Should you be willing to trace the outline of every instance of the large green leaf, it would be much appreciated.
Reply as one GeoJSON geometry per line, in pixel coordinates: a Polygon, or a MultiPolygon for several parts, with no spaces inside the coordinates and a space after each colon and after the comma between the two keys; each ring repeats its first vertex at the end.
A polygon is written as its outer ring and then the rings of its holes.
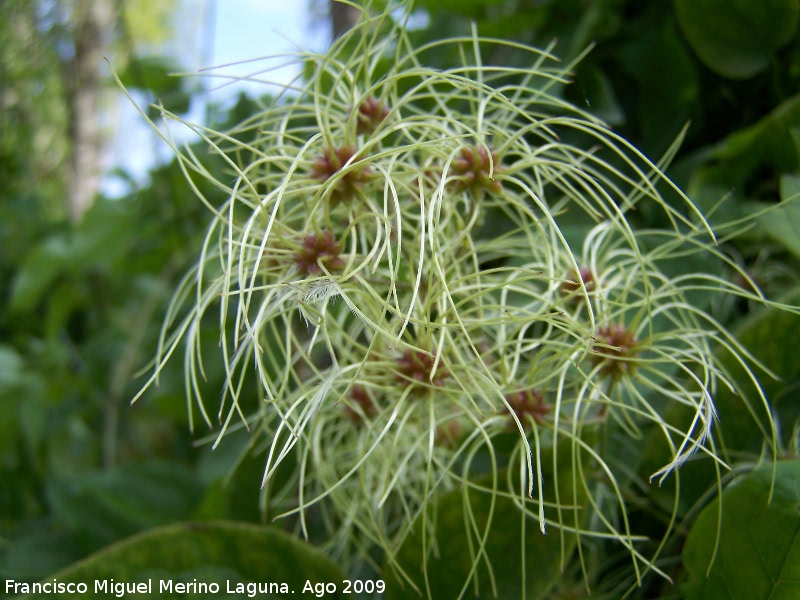
{"type": "Polygon", "coordinates": [[[2,344],[0,347],[0,392],[5,388],[9,388],[19,384],[22,378],[23,364],[22,359],[13,347],[2,344]]]}
{"type": "MultiPolygon", "coordinates": [[[[735,330],[735,337],[780,379],[776,379],[756,370],[761,390],[768,400],[777,398],[800,372],[795,350],[800,343],[800,315],[766,307],[757,311],[735,330]]],[[[722,439],[728,453],[758,453],[771,436],[767,413],[756,387],[741,364],[731,354],[718,350],[718,357],[731,379],[739,385],[739,394],[719,385],[714,399],[719,419],[712,430],[717,440],[722,439]]],[[[716,482],[718,476],[713,461],[699,451],[694,458],[680,468],[662,488],[653,487],[650,496],[667,510],[672,510],[675,480],[680,480],[679,514],[685,514],[716,482]]],[[[661,431],[654,430],[646,443],[639,467],[642,477],[648,477],[672,458],[661,431]]],[[[663,415],[665,420],[682,428],[688,427],[693,417],[693,411],[675,402],[663,415]]],[[[785,303],[796,306],[800,300],[800,287],[780,299],[785,303]]],[[[779,404],[776,411],[780,419],[782,412],[779,404]]],[[[790,421],[786,426],[791,429],[790,421]]]]}
{"type": "Polygon", "coordinates": [[[682,556],[689,577],[683,588],[686,600],[788,600],[800,598],[800,479],[800,460],[778,462],[774,491],[770,499],[773,470],[769,465],[758,468],[726,490],[721,497],[722,507],[721,522],[719,522],[719,500],[715,501],[702,511],[688,536],[682,556]]]}
{"type": "MultiPolygon", "coordinates": [[[[88,211],[80,225],[68,231],[56,233],[40,242],[23,261],[18,270],[12,288],[10,307],[12,312],[22,314],[32,312],[46,298],[51,295],[60,278],[64,278],[72,285],[79,286],[86,272],[96,268],[112,269],[117,261],[129,258],[130,244],[137,232],[131,225],[133,206],[124,202],[99,199],[88,211]]],[[[123,277],[125,273],[121,271],[119,276],[123,277]]],[[[59,304],[64,299],[59,297],[59,304]]]]}
{"type": "MultiPolygon", "coordinates": [[[[433,599],[471,597],[524,598],[531,600],[547,597],[561,574],[565,562],[578,543],[574,534],[560,531],[552,525],[543,535],[536,519],[520,511],[519,500],[491,493],[492,483],[486,476],[473,482],[471,490],[455,490],[441,496],[426,519],[435,514],[435,529],[436,549],[426,556],[423,546],[423,516],[418,519],[413,529],[395,557],[398,565],[425,597],[433,599]],[[475,558],[481,541],[485,537],[482,556],[475,558]],[[471,572],[476,561],[479,566],[471,572]]],[[[546,516],[555,517],[555,490],[559,493],[558,504],[563,507],[563,518],[573,525],[582,521],[585,492],[579,481],[577,490],[573,490],[573,470],[571,442],[565,440],[558,445],[557,460],[558,473],[555,477],[552,449],[543,450],[541,458],[545,487],[546,516]]],[[[387,567],[387,599],[420,598],[420,594],[387,567]]],[[[507,473],[503,470],[498,476],[498,481],[506,481],[507,473]]],[[[527,509],[536,515],[536,505],[530,503],[527,509]]]]}
{"type": "Polygon", "coordinates": [[[190,518],[202,495],[202,487],[191,469],[178,463],[151,461],[142,464],[126,465],[105,471],[88,473],[84,475],[54,479],[48,484],[48,497],[54,511],[66,525],[80,536],[91,550],[148,528],[190,518]]]}
{"type": "MultiPolygon", "coordinates": [[[[594,115],[610,125],[620,125],[624,123],[626,117],[623,109],[615,95],[613,88],[609,79],[601,70],[590,66],[580,68],[576,80],[579,85],[568,87],[566,91],[583,95],[582,100],[590,106],[594,115]]],[[[580,102],[581,98],[569,98],[580,102]]]]}
{"type": "Polygon", "coordinates": [[[80,544],[72,533],[65,530],[53,521],[41,521],[29,527],[24,535],[4,544],[0,553],[0,579],[23,581],[30,581],[42,578],[75,562],[85,555],[80,544]]]}
{"type": "Polygon", "coordinates": [[[629,92],[637,98],[636,115],[638,134],[646,145],[645,150],[653,153],[662,154],[687,122],[697,114],[700,91],[696,68],[688,51],[675,31],[669,27],[661,31],[652,31],[649,35],[636,38],[631,42],[621,46],[617,54],[624,71],[636,81],[636,86],[629,92]]]}
{"type": "Polygon", "coordinates": [[[65,237],[57,234],[45,240],[31,252],[21,264],[14,280],[9,305],[12,312],[20,313],[33,311],[54,281],[69,265],[69,245],[65,237]]]}
{"type": "Polygon", "coordinates": [[[792,132],[800,127],[800,94],[795,94],[776,107],[769,114],[750,127],[737,131],[730,135],[714,150],[712,158],[728,163],[731,171],[745,170],[745,176],[760,165],[767,165],[778,172],[785,173],[797,170],[799,162],[797,141],[792,132]]]}
{"type": "Polygon", "coordinates": [[[703,62],[710,68],[725,77],[735,79],[752,77],[768,67],[773,53],[792,39],[797,26],[800,4],[799,0],[676,0],[676,7],[679,23],[688,41],[703,62]]]}
{"type": "MultiPolygon", "coordinates": [[[[309,545],[273,526],[261,526],[222,521],[172,525],[147,531],[106,548],[69,568],[46,579],[65,583],[88,583],[90,595],[94,595],[96,582],[114,582],[118,584],[150,583],[151,590],[126,597],[173,599],[190,597],[199,599],[256,597],[263,598],[291,598],[314,597],[314,593],[302,593],[306,585],[335,584],[337,592],[325,594],[325,598],[342,598],[344,575],[331,560],[309,545]],[[204,593],[203,588],[194,588],[200,593],[178,593],[173,585],[172,591],[159,592],[161,582],[217,584],[219,593],[204,593]],[[248,583],[273,584],[282,590],[260,593],[246,587],[248,583]],[[238,594],[227,591],[236,589],[238,583],[243,586],[238,594]]],[[[48,594],[49,598],[75,598],[75,594],[48,594]]]]}
{"type": "Polygon", "coordinates": [[[18,426],[17,420],[19,401],[18,395],[20,383],[23,379],[23,363],[22,359],[12,346],[0,345],[0,457],[16,441],[14,433],[18,426]]]}
{"type": "MultiPolygon", "coordinates": [[[[735,333],[738,340],[763,364],[775,374],[777,379],[754,368],[761,390],[768,400],[774,399],[786,390],[786,386],[800,373],[800,363],[797,359],[796,349],[800,343],[800,314],[768,307],[764,307],[742,323],[735,333]]],[[[769,432],[766,410],[759,397],[755,384],[749,379],[740,363],[727,354],[722,354],[720,358],[727,371],[735,381],[740,382],[739,394],[735,394],[725,387],[720,388],[715,397],[720,419],[719,425],[725,437],[726,446],[730,451],[743,450],[756,450],[769,432]],[[760,424],[759,428],[754,427],[755,422],[760,424]]],[[[800,286],[777,300],[793,306],[800,304],[800,286]]]]}
{"type": "Polygon", "coordinates": [[[36,448],[43,434],[48,406],[47,406],[44,377],[38,372],[27,367],[23,358],[12,346],[0,344],[0,457],[9,448],[18,443],[19,439],[17,433],[21,432],[31,448],[36,448]]]}
{"type": "Polygon", "coordinates": [[[787,175],[781,178],[780,190],[781,196],[781,203],[758,217],[758,222],[768,236],[781,244],[785,249],[796,257],[800,258],[800,176],[794,175],[787,175]]]}
{"type": "Polygon", "coordinates": [[[732,221],[745,216],[740,210],[748,195],[746,191],[748,184],[756,187],[763,182],[765,168],[777,174],[795,173],[800,167],[800,155],[798,143],[794,131],[800,130],[800,94],[788,98],[769,114],[751,126],[732,133],[718,144],[705,150],[704,160],[707,166],[697,169],[691,178],[687,191],[692,198],[702,209],[707,211],[718,204],[720,200],[727,197],[727,201],[716,215],[717,222],[732,221]]]}

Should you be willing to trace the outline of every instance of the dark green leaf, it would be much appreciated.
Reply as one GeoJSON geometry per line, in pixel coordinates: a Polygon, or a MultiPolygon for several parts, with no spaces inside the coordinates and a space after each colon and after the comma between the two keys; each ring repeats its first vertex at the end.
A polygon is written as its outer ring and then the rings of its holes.
{"type": "Polygon", "coordinates": [[[34,310],[52,283],[66,267],[69,261],[69,245],[63,236],[53,236],[41,243],[24,261],[18,271],[13,284],[10,303],[10,310],[18,313],[34,310]]]}
{"type": "Polygon", "coordinates": [[[689,578],[683,588],[686,600],[747,600],[756,599],[771,600],[800,598],[800,461],[778,462],[773,494],[770,498],[773,472],[771,466],[765,464],[728,488],[719,500],[714,501],[701,512],[688,537],[682,555],[689,578]],[[719,522],[720,500],[722,504],[721,522],[719,522]]]}
{"type": "Polygon", "coordinates": [[[610,82],[603,72],[595,68],[587,67],[579,70],[575,85],[569,90],[582,94],[583,98],[574,99],[580,105],[581,99],[592,112],[596,116],[611,125],[622,125],[625,120],[625,114],[616,97],[610,82]]]}
{"type": "Polygon", "coordinates": [[[696,114],[700,91],[695,68],[690,55],[674,30],[666,28],[662,31],[655,31],[620,48],[617,54],[624,69],[637,83],[632,91],[637,97],[637,127],[646,144],[646,151],[661,154],[665,150],[691,118],[696,114]]]}
{"type": "Polygon", "coordinates": [[[713,158],[729,162],[732,170],[744,170],[748,173],[761,164],[769,165],[774,170],[784,173],[796,171],[798,167],[798,152],[796,140],[791,132],[800,126],[800,95],[795,95],[780,104],[768,115],[752,126],[734,133],[727,137],[714,153],[713,158]]]}
{"type": "Polygon", "coordinates": [[[760,199],[758,191],[766,186],[767,200],[776,201],[777,176],[795,172],[800,168],[800,147],[793,131],[800,129],[800,95],[795,95],[778,106],[769,114],[750,127],[736,131],[715,146],[705,149],[703,158],[707,166],[698,168],[691,176],[687,191],[700,208],[706,212],[715,206],[717,222],[733,221],[748,216],[743,206],[747,198],[755,197],[760,199]],[[774,182],[765,181],[765,171],[774,175],[774,182]],[[717,206],[725,198],[724,204],[717,206]]]}
{"type": "MultiPolygon", "coordinates": [[[[800,314],[765,307],[743,322],[735,332],[737,339],[780,379],[774,378],[756,369],[760,387],[767,399],[774,399],[785,389],[786,383],[800,373],[800,363],[797,359],[796,349],[800,346],[800,314]]],[[[727,354],[720,357],[729,374],[737,381],[741,382],[740,395],[735,395],[726,388],[721,388],[715,398],[720,415],[720,426],[725,436],[726,444],[730,450],[755,450],[763,439],[763,433],[767,433],[766,410],[761,403],[754,384],[750,381],[741,365],[727,354]],[[753,428],[754,418],[748,407],[748,403],[761,427],[753,428]]],[[[796,307],[800,301],[800,288],[796,288],[791,292],[778,300],[796,307]]]]}
{"type": "MultiPolygon", "coordinates": [[[[45,239],[28,255],[19,268],[12,289],[11,310],[21,313],[33,311],[52,290],[54,283],[62,276],[101,265],[108,266],[127,256],[130,241],[137,232],[133,225],[130,207],[123,202],[100,199],[90,209],[79,226],[65,234],[59,233],[45,239]]],[[[78,285],[82,280],[78,278],[78,285]]]]}
{"type": "Polygon", "coordinates": [[[15,433],[18,428],[19,401],[18,397],[19,387],[24,378],[23,365],[22,359],[12,347],[3,345],[0,349],[0,456],[15,443],[15,433]]]}
{"type": "Polygon", "coordinates": [[[794,175],[787,175],[782,177],[780,186],[781,204],[760,215],[757,220],[764,232],[796,257],[800,258],[800,176],[794,175]]]}
{"type": "MultiPolygon", "coordinates": [[[[285,598],[314,597],[311,593],[301,594],[305,585],[335,583],[338,592],[324,595],[328,598],[342,598],[344,575],[331,560],[312,547],[275,527],[219,521],[202,523],[186,523],[155,529],[135,536],[104,549],[75,565],[47,579],[62,582],[88,583],[93,593],[95,581],[123,583],[151,582],[152,593],[135,594],[136,598],[185,598],[188,594],[167,591],[159,593],[160,582],[195,582],[219,585],[220,594],[188,593],[193,598],[251,597],[246,590],[237,595],[228,593],[228,581],[233,589],[239,583],[284,584],[288,592],[257,594],[258,598],[285,598]]],[[[52,598],[75,597],[67,594],[51,594],[52,598]]]]}
{"type": "Polygon", "coordinates": [[[680,25],[687,39],[702,61],[710,68],[725,77],[735,79],[752,77],[768,67],[773,53],[791,40],[796,29],[800,7],[798,0],[761,0],[757,2],[750,0],[676,0],[676,9],[680,25]]]}
{"type": "Polygon", "coordinates": [[[72,534],[51,523],[38,523],[22,536],[7,544],[0,556],[0,576],[5,579],[28,581],[41,578],[76,561],[81,557],[80,546],[72,534]]]}
{"type": "Polygon", "coordinates": [[[73,264],[77,267],[84,268],[97,265],[108,265],[125,257],[129,249],[129,244],[139,233],[134,225],[132,205],[120,200],[98,199],[84,216],[80,225],[74,232],[70,240],[70,253],[73,264]]]}
{"type": "Polygon", "coordinates": [[[106,471],[53,481],[49,488],[49,497],[54,509],[64,522],[85,539],[90,548],[96,548],[147,528],[191,517],[193,509],[201,500],[202,488],[190,468],[181,465],[153,461],[135,465],[129,465],[106,471]]]}
{"type": "MultiPolygon", "coordinates": [[[[577,541],[574,535],[551,526],[545,535],[541,533],[538,521],[530,516],[523,516],[519,508],[519,501],[487,492],[472,489],[452,491],[440,497],[436,503],[436,551],[425,557],[422,545],[422,517],[415,523],[413,531],[396,555],[397,562],[425,597],[438,598],[473,597],[477,581],[479,597],[518,598],[537,599],[546,597],[559,578],[565,560],[571,555],[577,541]],[[484,556],[475,559],[476,549],[485,534],[484,556]],[[469,573],[476,561],[478,566],[474,574],[469,573]],[[471,533],[466,532],[465,523],[470,523],[471,533]],[[491,574],[487,571],[486,563],[491,562],[491,574]],[[496,584],[496,596],[492,584],[496,584]]],[[[556,488],[559,494],[559,505],[563,507],[580,507],[584,501],[584,491],[578,482],[579,490],[573,490],[573,469],[570,442],[559,442],[557,455],[558,477],[554,475],[552,449],[542,450],[542,467],[545,485],[546,516],[552,516],[556,488]]],[[[406,582],[401,583],[394,574],[387,578],[388,598],[420,598],[419,594],[406,582]]],[[[581,521],[581,509],[564,508],[563,519],[581,521]]],[[[492,482],[485,477],[473,482],[485,489],[492,489],[492,482]]],[[[527,508],[536,515],[537,506],[531,503],[527,508]]],[[[500,472],[498,481],[506,481],[507,473],[500,472]]]]}
{"type": "MultiPolygon", "coordinates": [[[[734,333],[738,341],[753,354],[780,379],[775,379],[755,368],[761,390],[768,400],[779,396],[787,383],[800,372],[800,365],[796,357],[796,349],[800,343],[800,315],[766,307],[754,313],[734,333]]],[[[740,363],[728,353],[720,350],[718,356],[729,377],[738,384],[740,394],[735,394],[723,385],[718,388],[714,400],[719,417],[713,435],[724,440],[724,447],[729,452],[759,452],[765,442],[770,442],[771,435],[766,411],[757,389],[740,363]]],[[[711,460],[699,454],[675,475],[680,478],[680,502],[679,513],[683,514],[706,492],[715,485],[717,474],[711,460]]],[[[653,431],[642,455],[641,472],[646,478],[671,459],[661,432],[653,431]]],[[[681,405],[673,404],[664,416],[665,420],[682,428],[689,425],[694,412],[681,405]]],[[[653,498],[671,511],[673,481],[667,487],[652,489],[653,498]]],[[[800,287],[780,300],[795,306],[800,298],[800,287]]]]}
{"type": "Polygon", "coordinates": [[[0,345],[0,395],[7,388],[11,388],[20,384],[23,376],[23,363],[22,359],[13,347],[5,345],[0,345]]]}

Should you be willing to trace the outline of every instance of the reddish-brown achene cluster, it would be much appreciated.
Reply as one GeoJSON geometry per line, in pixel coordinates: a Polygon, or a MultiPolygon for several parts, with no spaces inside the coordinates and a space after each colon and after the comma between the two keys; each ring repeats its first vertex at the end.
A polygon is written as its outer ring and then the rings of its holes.
{"type": "Polygon", "coordinates": [[[313,276],[323,274],[320,263],[331,273],[341,271],[344,266],[344,261],[340,258],[341,247],[335,240],[332,232],[326,230],[319,234],[310,234],[305,237],[300,248],[294,256],[294,261],[297,265],[299,271],[313,276]]]}
{"type": "MultiPolygon", "coordinates": [[[[323,182],[333,177],[355,156],[357,149],[351,145],[345,145],[340,147],[327,149],[312,164],[311,177],[323,182]]],[[[344,201],[354,198],[359,190],[368,179],[371,171],[366,167],[355,167],[350,169],[339,178],[330,194],[329,202],[333,207],[344,201]]]]}
{"type": "Polygon", "coordinates": [[[363,101],[358,107],[357,112],[357,119],[356,130],[357,134],[369,134],[373,133],[389,114],[388,108],[381,101],[371,96],[363,101]]]}
{"type": "Polygon", "coordinates": [[[357,424],[362,422],[364,417],[370,418],[377,413],[377,408],[375,404],[364,387],[356,385],[350,390],[350,398],[353,402],[361,410],[359,411],[349,406],[345,406],[345,410],[348,416],[353,423],[357,424]]]}
{"type": "MultiPolygon", "coordinates": [[[[536,424],[543,424],[551,410],[551,406],[544,402],[543,395],[535,389],[529,389],[514,393],[506,394],[505,398],[517,418],[524,426],[529,423],[529,418],[532,418],[536,424]]],[[[513,429],[517,427],[515,420],[511,417],[509,420],[509,427],[513,429]]]]}
{"type": "Polygon", "coordinates": [[[638,342],[633,332],[623,325],[619,323],[601,326],[598,330],[595,338],[601,345],[595,344],[594,349],[595,354],[591,357],[595,366],[600,366],[600,374],[618,381],[624,375],[632,374],[635,369],[635,362],[628,360],[636,357],[638,353],[637,348],[638,342]]]}
{"type": "Polygon", "coordinates": [[[463,432],[463,427],[460,422],[454,419],[451,419],[440,425],[436,429],[436,438],[437,442],[449,447],[457,447],[458,441],[463,432]]]}
{"type": "Polygon", "coordinates": [[[419,391],[423,389],[422,385],[426,385],[443,386],[445,379],[449,376],[449,372],[440,365],[431,379],[435,362],[435,356],[419,351],[408,349],[397,360],[397,379],[402,382],[407,386],[420,384],[419,391]]]}
{"type": "Polygon", "coordinates": [[[577,303],[581,302],[583,298],[582,294],[575,294],[581,291],[580,281],[582,281],[587,293],[591,294],[596,288],[595,278],[593,272],[587,267],[581,267],[577,273],[574,270],[561,285],[561,292],[566,296],[571,296],[570,301],[577,303]]]}
{"type": "Polygon", "coordinates": [[[502,184],[494,178],[501,170],[498,156],[492,151],[481,145],[462,148],[459,154],[452,162],[452,171],[455,176],[451,182],[451,188],[457,192],[469,191],[478,198],[486,191],[496,194],[502,193],[502,184]],[[493,176],[489,177],[491,171],[493,176]]]}

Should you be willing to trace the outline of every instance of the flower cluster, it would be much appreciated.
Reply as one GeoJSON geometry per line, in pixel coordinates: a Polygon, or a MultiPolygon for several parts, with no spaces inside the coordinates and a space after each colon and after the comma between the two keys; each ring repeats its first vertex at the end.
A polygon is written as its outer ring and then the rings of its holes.
{"type": "MultiPolygon", "coordinates": [[[[620,525],[627,509],[612,470],[592,441],[603,428],[637,439],[645,427],[659,430],[674,459],[656,474],[666,476],[707,441],[714,419],[713,395],[718,384],[729,384],[712,351],[720,344],[737,353],[725,330],[685,296],[694,288],[709,284],[706,276],[675,272],[674,256],[697,253],[721,260],[708,225],[688,199],[675,189],[683,205],[677,208],[663,199],[658,184],[671,185],[659,168],[606,129],[602,123],[552,95],[549,84],[566,80],[569,72],[547,52],[531,49],[529,68],[487,67],[480,58],[451,71],[425,69],[426,58],[439,47],[414,49],[388,13],[359,26],[323,56],[304,57],[316,70],[311,81],[250,120],[258,141],[238,144],[254,161],[236,165],[236,151],[227,153],[238,174],[224,209],[217,212],[194,279],[188,277],[177,297],[198,299],[183,323],[169,323],[157,371],[183,337],[188,337],[190,381],[199,371],[196,338],[202,318],[219,300],[227,383],[220,413],[223,433],[236,417],[268,437],[265,487],[288,457],[297,457],[296,491],[269,499],[304,521],[309,508],[320,502],[343,558],[365,557],[376,544],[392,557],[437,495],[491,472],[496,483],[486,492],[517,498],[521,513],[579,538],[616,536],[638,562],[649,560],[633,550],[635,536],[620,525]],[[555,465],[583,465],[569,482],[575,495],[618,499],[554,508],[543,496],[545,478],[558,479],[554,465],[540,465],[543,448],[557,448],[559,439],[571,440],[569,456],[556,456],[555,465]],[[637,231],[631,213],[639,202],[661,207],[674,231],[637,231]],[[690,425],[665,421],[664,404],[686,405],[695,416],[690,425]],[[348,55],[347,40],[361,36],[370,41],[364,54],[348,55]],[[496,455],[511,435],[513,450],[498,462],[496,455]],[[390,27],[391,36],[369,36],[375,26],[390,27]],[[223,266],[210,285],[211,264],[223,266]]],[[[478,52],[478,39],[467,39],[461,53],[478,52]]],[[[236,143],[236,135],[224,135],[216,147],[236,143]]],[[[205,417],[204,397],[195,397],[205,417]]]]}

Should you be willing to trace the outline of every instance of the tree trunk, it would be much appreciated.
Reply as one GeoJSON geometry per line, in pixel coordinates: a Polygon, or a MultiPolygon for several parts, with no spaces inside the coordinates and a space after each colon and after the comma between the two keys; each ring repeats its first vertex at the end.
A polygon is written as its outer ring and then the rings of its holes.
{"type": "Polygon", "coordinates": [[[357,9],[349,5],[334,0],[330,0],[330,12],[332,27],[332,39],[336,40],[343,34],[350,29],[358,22],[361,12],[357,9]]]}
{"type": "Polygon", "coordinates": [[[70,116],[69,132],[71,141],[71,151],[67,197],[69,215],[73,222],[79,222],[92,203],[101,181],[104,140],[100,126],[101,98],[103,94],[102,71],[105,64],[104,57],[110,44],[115,17],[114,4],[111,0],[77,0],[74,6],[73,22],[74,26],[74,51],[72,60],[65,62],[64,80],[70,116]]]}

